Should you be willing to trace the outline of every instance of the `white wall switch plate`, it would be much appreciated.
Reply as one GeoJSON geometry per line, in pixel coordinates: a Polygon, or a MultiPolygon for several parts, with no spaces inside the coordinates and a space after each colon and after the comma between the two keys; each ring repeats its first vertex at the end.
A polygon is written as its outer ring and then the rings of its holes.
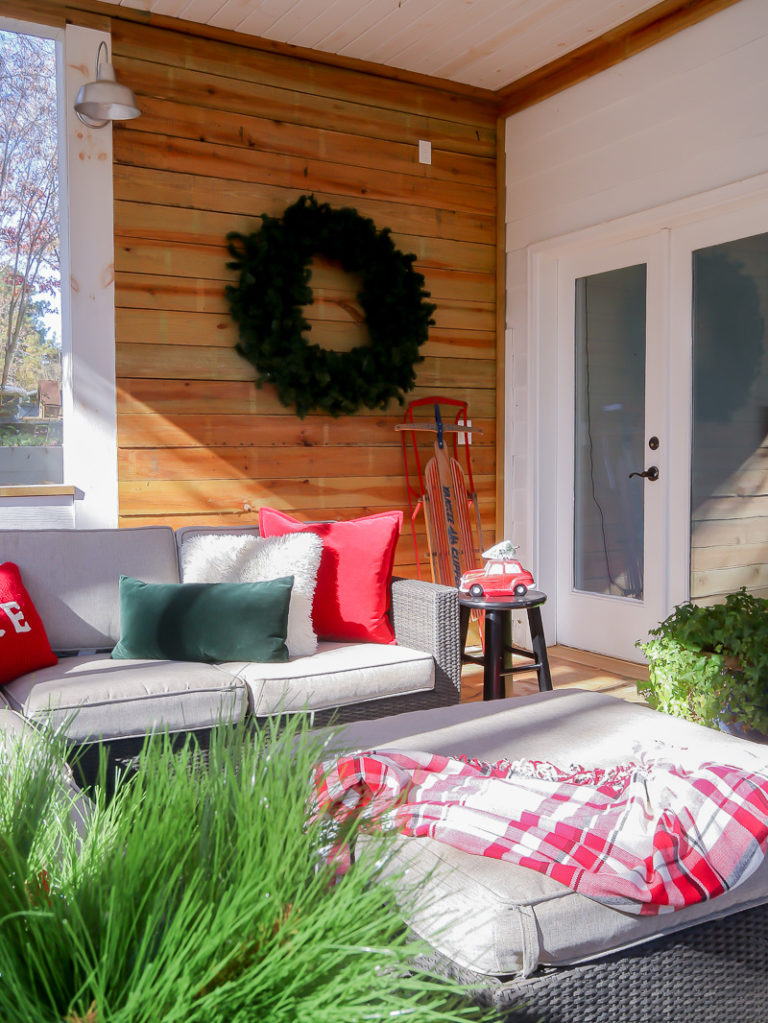
{"type": "Polygon", "coordinates": [[[419,162],[423,164],[431,164],[432,160],[431,151],[431,142],[424,140],[419,140],[418,145],[419,162]]]}

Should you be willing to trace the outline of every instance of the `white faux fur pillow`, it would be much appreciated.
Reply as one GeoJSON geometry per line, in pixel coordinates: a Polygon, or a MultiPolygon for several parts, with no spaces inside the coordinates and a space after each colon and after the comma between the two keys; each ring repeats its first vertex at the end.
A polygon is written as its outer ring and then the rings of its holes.
{"type": "Polygon", "coordinates": [[[317,650],[317,640],[312,621],[312,605],[322,551],[322,538],[310,533],[269,538],[231,534],[214,534],[194,536],[183,542],[181,548],[181,573],[183,582],[258,582],[293,575],[294,581],[290,603],[286,643],[290,656],[312,655],[317,650]]]}

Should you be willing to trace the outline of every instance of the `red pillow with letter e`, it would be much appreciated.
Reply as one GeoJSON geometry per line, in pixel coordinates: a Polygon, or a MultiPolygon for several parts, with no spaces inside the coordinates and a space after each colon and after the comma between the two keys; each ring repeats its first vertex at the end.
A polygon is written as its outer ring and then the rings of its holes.
{"type": "Polygon", "coordinates": [[[303,523],[289,515],[263,506],[259,511],[259,530],[263,537],[283,536],[290,533],[311,532],[321,537],[323,546],[312,610],[313,626],[320,639],[394,644],[396,640],[388,615],[390,584],[396,546],[403,520],[402,511],[384,512],[357,519],[324,523],[303,523]]]}
{"type": "Polygon", "coordinates": [[[22,582],[18,566],[10,561],[0,565],[0,686],[28,672],[56,664],[58,660],[52,651],[42,622],[22,582]]]}

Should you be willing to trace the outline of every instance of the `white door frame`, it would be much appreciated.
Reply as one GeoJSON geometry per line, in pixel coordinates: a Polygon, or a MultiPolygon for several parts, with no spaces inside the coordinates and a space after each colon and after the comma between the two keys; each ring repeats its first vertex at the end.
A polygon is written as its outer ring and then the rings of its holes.
{"type": "Polygon", "coordinates": [[[670,520],[667,457],[669,450],[669,404],[667,397],[664,347],[668,318],[667,281],[668,233],[658,231],[626,238],[590,238],[585,245],[580,238],[567,245],[554,245],[536,254],[532,262],[533,308],[538,312],[537,345],[533,363],[537,379],[536,433],[538,447],[536,544],[534,558],[538,585],[549,595],[547,629],[549,642],[562,642],[556,627],[562,613],[574,624],[567,643],[603,653],[637,659],[642,656],[633,643],[664,615],[669,597],[665,566],[669,564],[669,545],[666,524],[670,520]],[[645,429],[661,436],[661,449],[648,455],[642,469],[654,462],[662,473],[658,483],[642,483],[645,504],[646,598],[640,601],[573,593],[571,547],[573,532],[573,299],[563,281],[615,268],[643,263],[647,266],[648,285],[646,333],[649,369],[646,390],[650,404],[645,429]],[[605,615],[614,615],[609,626],[605,615]]]}
{"type": "MultiPolygon", "coordinates": [[[[666,289],[664,366],[670,386],[665,397],[666,469],[669,483],[666,543],[667,547],[666,612],[690,596],[690,525],[689,508],[691,389],[691,249],[766,230],[768,223],[768,173],[614,221],[531,245],[528,250],[528,302],[527,347],[522,354],[508,348],[509,370],[516,355],[527,360],[528,426],[525,450],[516,449],[511,422],[507,425],[508,465],[529,461],[527,507],[530,561],[539,587],[549,595],[543,613],[549,644],[557,643],[559,551],[558,547],[556,466],[558,453],[557,396],[562,383],[558,360],[557,262],[573,255],[667,232],[669,278],[675,284],[666,289]]],[[[506,486],[507,508],[513,508],[514,473],[508,472],[506,486]]],[[[519,523],[512,522],[508,513],[505,536],[519,534],[519,523]]]]}
{"type": "Polygon", "coordinates": [[[563,643],[628,659],[639,656],[634,645],[666,614],[667,592],[666,568],[668,552],[666,523],[672,518],[668,507],[669,493],[667,467],[668,437],[666,387],[667,375],[664,363],[664,342],[667,331],[666,301],[668,232],[662,232],[557,258],[558,284],[557,402],[555,412],[558,423],[557,461],[555,467],[558,529],[557,550],[558,633],[563,643]],[[658,482],[635,481],[633,494],[644,504],[644,591],[641,599],[603,595],[575,589],[573,548],[574,536],[574,359],[575,279],[638,264],[646,265],[645,410],[644,440],[638,464],[631,467],[637,472],[654,463],[660,470],[658,482]],[[651,435],[657,435],[661,441],[659,449],[652,452],[646,445],[651,435]]]}

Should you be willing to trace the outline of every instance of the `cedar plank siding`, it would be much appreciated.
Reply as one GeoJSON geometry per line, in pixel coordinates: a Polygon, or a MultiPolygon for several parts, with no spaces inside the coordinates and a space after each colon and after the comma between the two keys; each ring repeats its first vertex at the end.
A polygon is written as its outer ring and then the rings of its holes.
{"type": "MultiPolygon", "coordinates": [[[[393,232],[394,244],[415,256],[437,309],[411,398],[437,394],[468,400],[471,417],[484,433],[473,437],[473,466],[487,542],[496,532],[497,227],[496,116],[493,95],[435,80],[434,85],[366,69],[297,57],[226,32],[209,39],[185,23],[102,7],[97,3],[36,0],[33,15],[54,25],[60,18],[111,31],[113,60],[119,80],[133,88],[143,116],[114,126],[114,203],[120,524],[253,524],[260,504],[270,505],[305,519],[349,518],[389,508],[402,508],[406,518],[395,566],[401,574],[416,574],[399,437],[393,428],[403,415],[399,404],[338,419],[311,413],[304,421],[278,402],[272,387],[255,388],[255,369],[233,350],[238,336],[224,299],[224,288],[235,276],[227,268],[226,233],[256,230],[261,212],[279,216],[286,206],[309,192],[335,206],[349,205],[393,232]],[[418,164],[418,139],[432,141],[432,165],[418,164]]],[[[365,341],[366,333],[353,279],[318,258],[312,276],[314,303],[306,312],[314,342],[342,351],[365,341]]],[[[33,8],[12,0],[8,14],[30,18],[33,8]]]]}
{"type": "MultiPolygon", "coordinates": [[[[336,419],[311,413],[304,421],[277,401],[272,387],[254,387],[255,369],[234,351],[237,334],[224,301],[224,285],[234,277],[227,267],[226,232],[256,230],[261,212],[277,216],[301,194],[311,193],[334,206],[351,206],[392,232],[398,248],[412,253],[438,308],[412,397],[434,394],[465,398],[485,433],[475,439],[473,466],[488,534],[495,526],[496,247],[495,109],[492,102],[242,46],[113,18],[111,29],[117,75],[134,89],[143,116],[115,129],[115,207],[121,524],[230,525],[253,522],[262,503],[305,519],[351,518],[394,506],[407,510],[400,441],[393,427],[403,414],[399,406],[336,419]],[[417,164],[417,139],[433,141],[433,165],[417,164]]],[[[312,276],[314,303],[307,311],[314,342],[342,351],[365,342],[366,333],[354,280],[318,258],[312,276]]],[[[413,547],[406,529],[398,550],[397,571],[415,573],[413,547]]]]}
{"type": "MultiPolygon", "coordinates": [[[[386,508],[407,508],[399,439],[393,428],[401,413],[396,402],[386,410],[337,419],[313,414],[303,421],[277,401],[272,387],[253,387],[254,368],[233,351],[237,336],[222,293],[231,278],[224,241],[227,231],[253,231],[262,212],[278,215],[301,194],[312,193],[333,205],[351,205],[393,231],[396,245],[417,255],[417,267],[438,307],[413,396],[437,393],[465,397],[486,425],[475,463],[485,520],[495,521],[495,118],[492,104],[382,78],[115,19],[111,33],[118,74],[134,88],[144,116],[115,130],[115,208],[120,521],[227,524],[252,521],[260,504],[270,504],[303,518],[347,518],[386,508]],[[419,165],[416,155],[418,137],[433,140],[433,165],[419,165]]],[[[312,340],[341,351],[366,340],[354,281],[320,259],[313,270],[312,340]]],[[[399,546],[397,570],[414,572],[412,545],[406,536],[399,546]]]]}

